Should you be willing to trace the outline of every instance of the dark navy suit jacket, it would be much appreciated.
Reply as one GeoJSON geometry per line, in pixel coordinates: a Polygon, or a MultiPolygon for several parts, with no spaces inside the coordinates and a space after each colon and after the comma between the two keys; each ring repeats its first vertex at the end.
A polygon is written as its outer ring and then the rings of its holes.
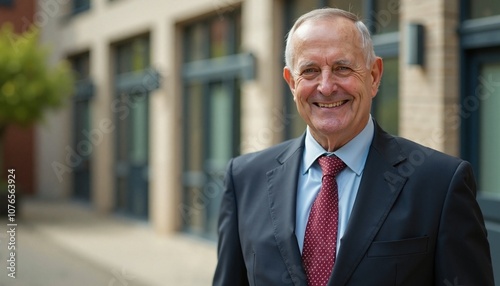
{"type": "MultiPolygon", "coordinates": [[[[475,198],[476,192],[475,180],[469,163],[422,146],[408,140],[388,135],[377,124],[352,212],[328,285],[378,285],[382,286],[397,285],[473,285],[494,286],[489,246],[483,218],[475,198]]],[[[304,136],[261,151],[232,159],[228,165],[219,223],[218,263],[214,278],[213,285],[257,285],[261,286],[282,285],[306,285],[306,278],[295,234],[296,193],[299,170],[304,147],[304,136]]]]}

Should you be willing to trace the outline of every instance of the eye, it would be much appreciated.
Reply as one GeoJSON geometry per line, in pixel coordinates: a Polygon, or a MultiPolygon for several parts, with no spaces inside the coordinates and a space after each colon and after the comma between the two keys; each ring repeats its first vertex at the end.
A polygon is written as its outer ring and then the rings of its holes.
{"type": "Polygon", "coordinates": [[[336,68],[336,70],[341,71],[351,70],[349,67],[345,66],[340,66],[336,68]]]}
{"type": "Polygon", "coordinates": [[[307,68],[301,71],[301,73],[302,76],[313,76],[317,74],[318,72],[319,74],[319,69],[315,68],[307,68]]]}
{"type": "Polygon", "coordinates": [[[335,68],[335,72],[338,74],[343,75],[347,75],[353,70],[350,67],[346,66],[339,66],[335,68]]]}

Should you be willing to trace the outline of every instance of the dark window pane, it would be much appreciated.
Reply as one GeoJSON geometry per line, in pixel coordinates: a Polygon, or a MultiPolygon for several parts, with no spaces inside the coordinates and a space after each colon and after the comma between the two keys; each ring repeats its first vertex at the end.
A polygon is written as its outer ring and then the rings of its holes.
{"type": "Polygon", "coordinates": [[[317,1],[305,1],[297,0],[292,2],[291,7],[291,20],[292,25],[300,16],[314,9],[318,8],[317,5],[317,1]]]}
{"type": "Polygon", "coordinates": [[[481,18],[486,17],[497,15],[500,15],[500,1],[496,0],[473,0],[475,1],[470,0],[469,3],[469,9],[470,13],[468,18],[473,19],[481,18]]]}
{"type": "Polygon", "coordinates": [[[374,33],[377,34],[395,32],[399,31],[399,16],[400,0],[375,0],[375,11],[372,12],[370,16],[374,24],[374,33]]]}
{"type": "Polygon", "coordinates": [[[0,0],[0,6],[5,6],[9,7],[13,6],[14,0],[0,0]]]}
{"type": "Polygon", "coordinates": [[[73,0],[73,14],[76,14],[90,9],[90,0],[73,0]]]}
{"type": "Polygon", "coordinates": [[[88,53],[78,55],[74,56],[69,59],[72,66],[74,73],[75,71],[75,76],[76,80],[83,80],[88,78],[90,73],[90,54],[88,53]]]}
{"type": "Polygon", "coordinates": [[[187,62],[199,60],[206,59],[208,55],[207,51],[206,36],[206,25],[203,23],[198,23],[186,28],[186,54],[185,58],[187,62]]]}
{"type": "Polygon", "coordinates": [[[144,37],[143,37],[135,39],[132,43],[132,67],[131,65],[132,71],[141,71],[145,69],[149,66],[149,39],[144,37]]]}
{"type": "Polygon", "coordinates": [[[73,147],[75,151],[81,158],[80,163],[73,165],[73,197],[80,200],[89,201],[90,197],[91,174],[90,170],[92,153],[83,146],[87,146],[89,141],[88,134],[92,133],[90,102],[93,93],[92,88],[89,88],[90,82],[89,78],[90,66],[90,53],[86,52],[81,54],[73,56],[68,59],[72,66],[76,81],[75,86],[75,93],[73,99],[73,147]]]}
{"type": "Polygon", "coordinates": [[[204,140],[205,119],[207,115],[205,115],[204,107],[205,105],[203,95],[203,85],[197,82],[192,82],[187,89],[187,96],[186,100],[189,107],[189,112],[190,116],[185,123],[186,129],[189,130],[189,135],[186,144],[186,148],[191,151],[186,153],[186,168],[193,172],[201,172],[203,169],[203,152],[204,148],[203,144],[204,140]]]}
{"type": "Polygon", "coordinates": [[[498,111],[500,108],[500,89],[491,82],[498,83],[500,80],[500,63],[484,64],[480,69],[481,86],[476,89],[479,93],[478,98],[483,99],[480,103],[480,124],[479,128],[480,132],[479,141],[479,187],[482,192],[500,194],[500,176],[498,176],[498,170],[500,166],[500,154],[497,147],[500,146],[500,128],[497,127],[500,120],[500,114],[498,111]]]}
{"type": "Polygon", "coordinates": [[[363,0],[351,0],[347,1],[343,0],[329,0],[329,5],[330,7],[339,8],[350,12],[355,14],[360,18],[363,20],[365,17],[363,13],[363,0]]]}
{"type": "Polygon", "coordinates": [[[399,86],[398,82],[399,66],[399,62],[398,58],[391,58],[389,59],[384,59],[384,73],[377,96],[374,98],[373,107],[373,115],[379,124],[388,132],[397,136],[399,125],[399,107],[398,90],[399,86]]]}
{"type": "Polygon", "coordinates": [[[234,16],[234,30],[233,28],[234,36],[235,40],[234,38],[235,47],[233,52],[236,53],[241,53],[242,51],[241,47],[242,47],[241,37],[242,39],[241,30],[241,15],[242,14],[238,13],[234,16]]]}
{"type": "Polygon", "coordinates": [[[135,71],[141,71],[147,68],[149,64],[149,36],[142,36],[144,37],[139,37],[132,40],[123,44],[116,45],[116,74],[120,74],[135,71]]]}
{"type": "Polygon", "coordinates": [[[229,48],[229,25],[230,23],[228,17],[221,18],[217,18],[211,22],[210,29],[210,57],[213,58],[224,56],[230,54],[229,48]]]}

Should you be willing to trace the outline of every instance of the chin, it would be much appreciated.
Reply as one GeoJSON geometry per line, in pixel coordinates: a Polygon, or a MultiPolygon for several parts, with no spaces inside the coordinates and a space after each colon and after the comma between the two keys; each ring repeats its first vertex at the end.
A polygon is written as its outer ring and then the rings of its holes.
{"type": "Polygon", "coordinates": [[[342,131],[346,129],[341,126],[335,125],[333,126],[330,125],[326,126],[315,126],[312,128],[316,134],[326,137],[333,136],[340,133],[342,133],[342,131]]]}
{"type": "Polygon", "coordinates": [[[315,122],[313,121],[314,130],[315,129],[319,132],[329,134],[333,134],[349,129],[349,125],[347,121],[346,123],[346,120],[342,120],[335,118],[336,119],[328,118],[330,119],[318,120],[315,122]]]}

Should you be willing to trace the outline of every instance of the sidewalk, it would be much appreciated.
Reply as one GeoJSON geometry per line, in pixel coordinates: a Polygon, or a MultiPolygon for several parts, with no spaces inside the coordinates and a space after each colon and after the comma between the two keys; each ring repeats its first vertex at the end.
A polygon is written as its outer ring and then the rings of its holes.
{"type": "Polygon", "coordinates": [[[215,243],[180,234],[163,236],[154,233],[148,224],[109,215],[100,215],[81,205],[69,202],[48,202],[29,200],[24,203],[21,213],[16,219],[16,279],[9,278],[7,268],[8,252],[6,242],[8,242],[7,229],[7,219],[0,218],[0,285],[27,285],[56,286],[60,285],[149,286],[164,285],[187,286],[210,285],[216,261],[216,247],[215,243]]]}

